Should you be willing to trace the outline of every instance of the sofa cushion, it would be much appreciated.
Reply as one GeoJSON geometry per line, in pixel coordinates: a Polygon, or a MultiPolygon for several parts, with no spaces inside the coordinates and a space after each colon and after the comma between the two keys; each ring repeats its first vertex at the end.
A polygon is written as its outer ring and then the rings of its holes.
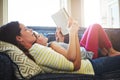
{"type": "Polygon", "coordinates": [[[23,78],[30,78],[35,75],[42,72],[40,67],[34,62],[25,55],[20,49],[13,45],[12,44],[1,41],[0,42],[0,52],[4,52],[9,55],[9,56],[16,65],[17,66],[14,66],[16,72],[15,72],[17,77],[20,79],[23,78]]]}
{"type": "Polygon", "coordinates": [[[0,79],[3,80],[13,80],[14,72],[14,70],[12,66],[12,62],[9,57],[9,56],[4,53],[1,53],[0,51],[0,79]]]}

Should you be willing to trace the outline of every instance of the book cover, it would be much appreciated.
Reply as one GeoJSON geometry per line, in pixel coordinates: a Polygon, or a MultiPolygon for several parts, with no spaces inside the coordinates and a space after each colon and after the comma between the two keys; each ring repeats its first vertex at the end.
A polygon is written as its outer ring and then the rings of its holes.
{"type": "Polygon", "coordinates": [[[58,27],[61,27],[61,31],[63,35],[69,34],[68,33],[68,29],[67,25],[69,17],[69,16],[66,10],[64,9],[66,8],[63,8],[61,9],[57,12],[55,13],[51,16],[53,20],[58,27]]]}

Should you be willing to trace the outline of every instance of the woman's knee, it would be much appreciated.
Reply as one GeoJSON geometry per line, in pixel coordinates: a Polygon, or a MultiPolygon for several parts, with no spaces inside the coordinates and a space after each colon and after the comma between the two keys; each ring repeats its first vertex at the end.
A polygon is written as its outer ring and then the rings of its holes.
{"type": "Polygon", "coordinates": [[[103,27],[99,24],[95,23],[96,24],[92,24],[90,27],[93,29],[98,30],[96,29],[101,29],[103,27]]]}

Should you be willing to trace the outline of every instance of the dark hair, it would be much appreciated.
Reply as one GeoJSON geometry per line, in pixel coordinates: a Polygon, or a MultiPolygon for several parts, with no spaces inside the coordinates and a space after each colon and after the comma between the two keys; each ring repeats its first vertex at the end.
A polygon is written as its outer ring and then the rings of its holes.
{"type": "Polygon", "coordinates": [[[30,55],[28,50],[16,40],[16,36],[20,35],[20,32],[21,30],[19,26],[19,22],[17,21],[13,21],[15,22],[11,22],[4,25],[0,27],[0,40],[3,41],[13,44],[23,51],[29,58],[35,61],[33,57],[30,55]]]}
{"type": "Polygon", "coordinates": [[[11,43],[15,45],[17,44],[16,37],[18,35],[20,35],[20,31],[19,22],[15,21],[17,22],[11,22],[0,27],[0,40],[5,41],[11,43]]]}

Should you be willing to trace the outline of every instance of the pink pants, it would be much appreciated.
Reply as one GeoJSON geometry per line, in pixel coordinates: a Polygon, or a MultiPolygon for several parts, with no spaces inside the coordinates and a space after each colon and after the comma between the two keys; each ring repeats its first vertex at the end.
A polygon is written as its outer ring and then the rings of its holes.
{"type": "Polygon", "coordinates": [[[90,51],[94,52],[93,60],[94,59],[98,57],[98,49],[100,48],[104,48],[108,49],[112,47],[111,41],[109,39],[106,33],[102,27],[100,26],[102,25],[96,24],[92,24],[94,25],[90,25],[89,28],[87,28],[83,35],[82,40],[81,38],[80,45],[84,47],[86,47],[84,48],[88,51],[90,51]]]}

